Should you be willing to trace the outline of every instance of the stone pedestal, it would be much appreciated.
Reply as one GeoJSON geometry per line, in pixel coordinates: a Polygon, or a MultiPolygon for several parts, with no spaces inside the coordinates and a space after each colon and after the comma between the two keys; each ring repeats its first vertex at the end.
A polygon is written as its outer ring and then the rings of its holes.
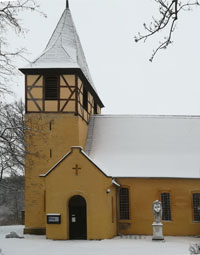
{"type": "Polygon", "coordinates": [[[163,233],[163,224],[161,223],[157,223],[155,222],[152,224],[153,228],[153,235],[152,240],[164,240],[163,233]]]}

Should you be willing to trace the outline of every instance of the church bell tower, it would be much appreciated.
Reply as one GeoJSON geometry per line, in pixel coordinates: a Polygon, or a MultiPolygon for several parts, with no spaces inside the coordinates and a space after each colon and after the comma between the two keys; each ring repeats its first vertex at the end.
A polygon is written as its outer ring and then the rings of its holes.
{"type": "Polygon", "coordinates": [[[25,166],[25,233],[34,234],[45,234],[45,206],[45,190],[43,182],[39,176],[47,171],[69,151],[72,146],[81,146],[85,148],[89,119],[91,114],[100,114],[103,104],[97,93],[93,83],[76,29],[74,25],[67,0],[66,7],[45,49],[40,56],[27,66],[19,70],[25,75],[25,92],[26,124],[30,131],[26,133],[26,138],[27,152],[25,166]]]}

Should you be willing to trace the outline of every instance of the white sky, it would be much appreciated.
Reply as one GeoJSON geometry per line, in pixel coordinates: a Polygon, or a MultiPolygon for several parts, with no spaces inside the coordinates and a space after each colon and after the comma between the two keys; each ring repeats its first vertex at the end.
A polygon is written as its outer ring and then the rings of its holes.
{"type": "MultiPolygon", "coordinates": [[[[174,44],[167,49],[158,53],[153,63],[148,61],[153,49],[162,37],[152,38],[145,43],[134,43],[134,37],[139,31],[143,32],[142,23],[151,21],[152,15],[158,13],[154,0],[144,0],[140,1],[126,0],[70,0],[70,7],[75,24],[82,43],[91,74],[98,92],[105,106],[103,113],[128,114],[173,114],[200,115],[200,78],[199,71],[200,53],[199,49],[200,41],[200,35],[198,31],[198,25],[200,22],[200,9],[195,9],[191,12],[182,14],[179,21],[177,29],[174,35],[174,44]]],[[[16,44],[24,45],[31,54],[26,57],[32,60],[42,52],[46,45],[65,7],[65,0],[58,0],[54,1],[44,0],[38,0],[42,9],[47,15],[47,19],[33,13],[27,15],[23,15],[23,23],[30,30],[25,39],[17,41],[13,40],[16,44]]],[[[24,87],[23,81],[20,81],[20,85],[16,90],[18,97],[24,97],[23,87],[24,87]]]]}

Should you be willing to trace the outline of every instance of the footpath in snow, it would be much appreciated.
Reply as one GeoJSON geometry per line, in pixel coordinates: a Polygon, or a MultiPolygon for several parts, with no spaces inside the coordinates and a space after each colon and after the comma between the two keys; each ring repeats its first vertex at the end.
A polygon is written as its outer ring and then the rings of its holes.
{"type": "Polygon", "coordinates": [[[190,254],[188,249],[190,244],[200,242],[200,238],[190,237],[165,237],[165,241],[152,241],[150,236],[130,236],[116,237],[110,240],[108,239],[100,241],[75,241],[60,241],[46,240],[44,236],[24,235],[24,239],[6,239],[5,235],[11,233],[9,232],[14,231],[23,237],[23,226],[0,226],[0,248],[1,250],[0,255],[135,255],[181,255],[190,254]]]}

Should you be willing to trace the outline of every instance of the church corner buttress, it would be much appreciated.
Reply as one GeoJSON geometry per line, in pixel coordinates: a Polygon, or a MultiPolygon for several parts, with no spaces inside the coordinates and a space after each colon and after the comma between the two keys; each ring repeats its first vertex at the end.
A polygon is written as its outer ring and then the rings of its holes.
{"type": "Polygon", "coordinates": [[[67,7],[64,11],[43,53],[37,59],[27,66],[19,70],[25,74],[25,90],[26,124],[29,130],[26,134],[27,153],[25,163],[25,233],[40,234],[44,234],[46,226],[46,193],[44,181],[40,176],[48,170],[54,165],[69,151],[72,146],[81,146],[84,150],[86,141],[89,121],[91,114],[100,114],[103,104],[100,99],[93,84],[84,55],[71,15],[70,11],[67,7]]]}

